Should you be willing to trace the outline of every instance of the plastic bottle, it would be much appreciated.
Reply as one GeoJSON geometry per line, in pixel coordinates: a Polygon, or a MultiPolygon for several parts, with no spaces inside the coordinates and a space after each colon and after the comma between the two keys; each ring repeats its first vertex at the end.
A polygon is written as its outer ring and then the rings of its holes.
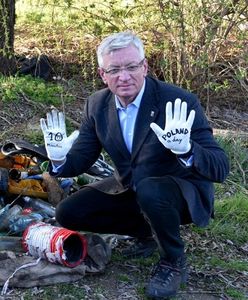
{"type": "Polygon", "coordinates": [[[8,212],[10,208],[10,204],[7,204],[7,205],[3,207],[0,211],[0,231],[4,230],[5,229],[2,225],[4,220],[7,216],[8,212]]]}
{"type": "Polygon", "coordinates": [[[13,234],[18,234],[23,233],[26,228],[31,224],[35,222],[43,221],[45,219],[46,215],[42,212],[33,212],[27,215],[20,215],[16,216],[9,220],[9,229],[12,235],[13,234]]]}
{"type": "Polygon", "coordinates": [[[41,210],[45,212],[49,217],[54,217],[55,215],[55,207],[53,206],[49,203],[45,201],[38,198],[33,198],[26,196],[24,196],[23,199],[25,201],[26,205],[24,206],[29,207],[30,207],[34,209],[35,210],[41,210]]]}
{"type": "Polygon", "coordinates": [[[6,205],[4,213],[1,215],[0,220],[0,231],[3,231],[8,229],[9,225],[10,219],[20,214],[22,210],[22,207],[19,205],[15,205],[12,207],[9,206],[11,205],[6,205]]]}

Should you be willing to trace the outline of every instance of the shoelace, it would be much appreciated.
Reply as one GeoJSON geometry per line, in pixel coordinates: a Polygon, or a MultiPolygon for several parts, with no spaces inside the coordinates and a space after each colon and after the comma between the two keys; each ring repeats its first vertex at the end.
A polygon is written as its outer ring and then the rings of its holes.
{"type": "Polygon", "coordinates": [[[181,270],[168,262],[162,262],[160,261],[154,268],[152,272],[152,277],[156,277],[156,280],[161,279],[161,284],[165,286],[169,284],[174,276],[175,276],[175,272],[178,273],[178,276],[181,272],[181,270]],[[163,279],[167,278],[166,279],[166,280],[163,279]]]}
{"type": "Polygon", "coordinates": [[[152,272],[152,275],[159,275],[161,273],[175,272],[180,273],[180,268],[177,267],[168,262],[164,261],[160,261],[154,268],[152,272]]]}

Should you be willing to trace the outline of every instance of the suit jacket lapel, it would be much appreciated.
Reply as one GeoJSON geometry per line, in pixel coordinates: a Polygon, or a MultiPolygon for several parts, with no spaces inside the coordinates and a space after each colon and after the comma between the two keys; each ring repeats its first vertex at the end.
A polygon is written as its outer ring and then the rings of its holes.
{"type": "Polygon", "coordinates": [[[132,149],[132,161],[136,156],[137,154],[145,140],[146,137],[151,129],[150,127],[150,123],[154,122],[159,111],[159,110],[156,103],[157,102],[156,93],[152,89],[150,85],[148,79],[147,81],[145,91],[143,96],[137,117],[135,125],[134,135],[132,149]]]}

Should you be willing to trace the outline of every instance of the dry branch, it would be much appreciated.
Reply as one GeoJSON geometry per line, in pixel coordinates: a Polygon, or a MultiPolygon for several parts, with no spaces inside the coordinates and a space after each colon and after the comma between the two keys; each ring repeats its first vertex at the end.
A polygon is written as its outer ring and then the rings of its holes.
{"type": "Polygon", "coordinates": [[[215,135],[227,137],[231,137],[246,138],[247,140],[248,136],[248,132],[242,131],[229,130],[223,129],[218,129],[214,128],[213,130],[213,134],[215,135]]]}

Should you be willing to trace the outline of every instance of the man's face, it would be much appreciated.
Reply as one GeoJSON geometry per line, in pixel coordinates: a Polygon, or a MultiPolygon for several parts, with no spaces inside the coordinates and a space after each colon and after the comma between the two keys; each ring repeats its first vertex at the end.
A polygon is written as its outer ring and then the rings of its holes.
{"type": "Polygon", "coordinates": [[[115,50],[103,56],[103,67],[99,69],[99,73],[104,83],[108,85],[109,89],[116,95],[117,95],[123,105],[125,106],[132,102],[135,98],[141,89],[144,82],[144,79],[147,74],[148,65],[146,59],[142,60],[139,53],[138,49],[131,45],[126,48],[115,50]]]}

